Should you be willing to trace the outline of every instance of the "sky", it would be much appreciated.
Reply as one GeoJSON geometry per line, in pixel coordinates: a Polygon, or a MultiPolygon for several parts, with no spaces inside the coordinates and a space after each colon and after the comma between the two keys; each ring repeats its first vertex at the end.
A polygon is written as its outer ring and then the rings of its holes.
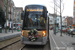
{"type": "MultiPolygon", "coordinates": [[[[50,14],[54,13],[54,7],[53,9],[54,4],[53,6],[53,0],[13,0],[16,7],[23,7],[23,9],[24,9],[26,5],[33,4],[38,4],[45,5],[47,7],[48,13],[52,13],[50,14]]],[[[74,0],[63,0],[62,3],[64,3],[64,9],[62,8],[63,9],[62,14],[62,16],[72,16],[73,18],[73,4],[74,0]]],[[[58,11],[57,13],[58,15],[60,11],[59,10],[60,10],[57,6],[57,11],[58,11]]],[[[59,1],[61,0],[56,0],[56,1],[59,5],[59,1]]],[[[62,5],[62,7],[63,7],[63,6],[62,5]]]]}

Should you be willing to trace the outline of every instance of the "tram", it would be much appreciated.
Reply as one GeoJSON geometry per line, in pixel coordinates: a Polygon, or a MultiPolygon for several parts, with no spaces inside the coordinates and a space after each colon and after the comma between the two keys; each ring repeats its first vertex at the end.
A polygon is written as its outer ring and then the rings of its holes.
{"type": "Polygon", "coordinates": [[[48,40],[49,28],[49,19],[47,15],[48,12],[46,7],[42,5],[27,5],[24,10],[23,14],[21,16],[23,19],[22,29],[21,34],[21,43],[25,44],[34,45],[45,45],[46,44],[48,40]]]}

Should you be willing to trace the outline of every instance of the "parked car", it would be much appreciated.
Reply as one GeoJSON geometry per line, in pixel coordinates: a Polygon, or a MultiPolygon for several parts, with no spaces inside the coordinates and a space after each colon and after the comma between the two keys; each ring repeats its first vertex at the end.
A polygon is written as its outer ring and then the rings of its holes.
{"type": "Polygon", "coordinates": [[[73,30],[74,29],[68,29],[67,33],[69,34],[67,35],[71,35],[71,34],[73,30]]]}
{"type": "Polygon", "coordinates": [[[67,32],[67,28],[62,28],[62,32],[67,32]]]}
{"type": "Polygon", "coordinates": [[[71,33],[72,38],[74,34],[75,36],[75,29],[73,29],[71,33]]]}
{"type": "Polygon", "coordinates": [[[54,27],[50,27],[50,30],[54,29],[52,28],[54,27]]]}
{"type": "Polygon", "coordinates": [[[66,32],[73,37],[74,34],[75,36],[75,29],[71,28],[73,29],[70,29],[66,32]]]}

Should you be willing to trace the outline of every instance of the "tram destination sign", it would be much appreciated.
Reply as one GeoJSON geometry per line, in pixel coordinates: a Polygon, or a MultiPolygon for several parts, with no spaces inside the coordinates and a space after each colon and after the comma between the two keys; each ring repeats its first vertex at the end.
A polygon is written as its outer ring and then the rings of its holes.
{"type": "Polygon", "coordinates": [[[43,11],[43,9],[27,9],[26,11],[28,12],[29,11],[43,11]]]}

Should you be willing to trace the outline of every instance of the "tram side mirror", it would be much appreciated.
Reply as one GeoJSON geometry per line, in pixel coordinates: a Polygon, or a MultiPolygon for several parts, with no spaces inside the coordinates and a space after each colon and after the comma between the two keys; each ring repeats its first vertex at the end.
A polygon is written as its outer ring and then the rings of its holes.
{"type": "Polygon", "coordinates": [[[23,17],[24,13],[22,11],[21,16],[21,20],[23,20],[23,17]]]}

